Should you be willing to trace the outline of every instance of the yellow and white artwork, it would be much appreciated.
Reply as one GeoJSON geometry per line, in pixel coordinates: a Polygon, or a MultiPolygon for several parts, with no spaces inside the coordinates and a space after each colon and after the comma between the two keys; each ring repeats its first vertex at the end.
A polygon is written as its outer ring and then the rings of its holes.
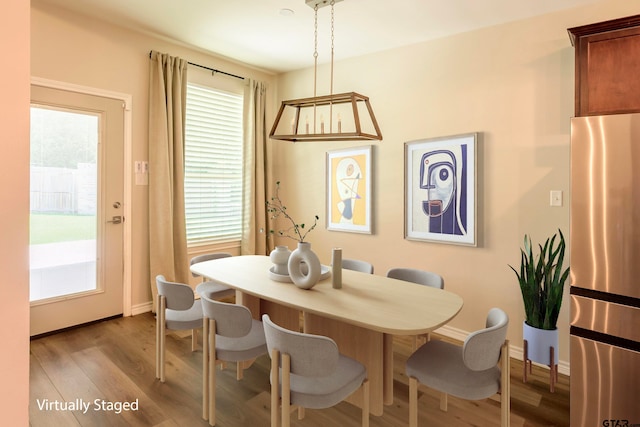
{"type": "Polygon", "coordinates": [[[371,233],[371,146],[333,151],[327,153],[327,224],[329,230],[345,231],[365,233],[371,233]]]}

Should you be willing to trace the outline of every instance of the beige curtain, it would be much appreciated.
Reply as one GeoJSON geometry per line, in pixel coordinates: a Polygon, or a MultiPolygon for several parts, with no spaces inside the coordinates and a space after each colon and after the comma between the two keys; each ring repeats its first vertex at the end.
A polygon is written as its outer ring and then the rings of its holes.
{"type": "Polygon", "coordinates": [[[267,155],[266,145],[267,139],[266,116],[266,84],[248,78],[245,84],[244,111],[244,166],[243,177],[244,181],[243,196],[243,234],[241,244],[241,254],[256,254],[267,255],[269,250],[267,243],[268,234],[266,230],[267,217],[265,208],[266,196],[267,155]]]}
{"type": "Polygon", "coordinates": [[[189,274],[184,203],[184,129],[186,101],[187,61],[156,52],[152,52],[150,58],[149,101],[149,234],[151,291],[153,296],[154,312],[157,292],[155,278],[158,274],[162,274],[170,281],[188,283],[189,274]]]}

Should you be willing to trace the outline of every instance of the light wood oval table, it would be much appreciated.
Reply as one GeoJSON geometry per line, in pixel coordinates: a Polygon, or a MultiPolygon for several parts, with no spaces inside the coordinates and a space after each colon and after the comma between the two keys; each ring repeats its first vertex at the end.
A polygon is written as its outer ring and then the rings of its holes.
{"type": "MultiPolygon", "coordinates": [[[[274,322],[292,330],[303,328],[305,332],[328,336],[336,341],[342,353],[362,362],[367,367],[371,395],[370,408],[373,415],[382,415],[384,404],[393,404],[393,335],[414,335],[430,332],[445,324],[458,314],[464,304],[462,298],[450,292],[385,277],[342,269],[342,289],[333,289],[330,277],[320,281],[310,290],[299,289],[294,284],[270,280],[268,271],[272,264],[268,256],[238,256],[197,263],[190,268],[193,272],[236,289],[236,302],[249,307],[255,317],[259,318],[264,313],[268,313],[274,322]]],[[[352,396],[351,403],[358,404],[360,396],[352,396]]],[[[206,286],[200,286],[197,292],[206,293],[206,286]]]]}

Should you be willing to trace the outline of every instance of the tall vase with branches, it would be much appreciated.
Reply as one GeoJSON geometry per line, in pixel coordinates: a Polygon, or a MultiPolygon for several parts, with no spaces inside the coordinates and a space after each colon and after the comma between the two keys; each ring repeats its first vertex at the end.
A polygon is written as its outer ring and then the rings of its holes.
{"type": "Polygon", "coordinates": [[[309,243],[305,241],[308,234],[316,228],[319,218],[318,214],[314,216],[314,220],[312,225],[308,227],[303,223],[297,223],[288,212],[286,207],[282,201],[279,194],[280,186],[280,181],[277,181],[274,196],[269,199],[266,203],[266,207],[272,221],[274,222],[280,218],[284,219],[288,224],[286,228],[275,231],[271,228],[270,233],[289,238],[298,242],[298,246],[290,255],[287,265],[289,275],[294,284],[303,289],[309,289],[315,285],[321,276],[321,271],[322,267],[316,254],[312,251],[309,243]]]}
{"type": "Polygon", "coordinates": [[[267,211],[274,222],[281,217],[291,224],[286,228],[276,231],[272,229],[270,231],[271,234],[276,234],[279,236],[286,237],[299,242],[304,242],[307,235],[316,228],[319,216],[315,214],[313,223],[310,227],[306,227],[305,223],[297,223],[289,214],[286,207],[280,198],[279,194],[280,186],[280,181],[277,181],[274,196],[269,199],[266,203],[267,211]]]}

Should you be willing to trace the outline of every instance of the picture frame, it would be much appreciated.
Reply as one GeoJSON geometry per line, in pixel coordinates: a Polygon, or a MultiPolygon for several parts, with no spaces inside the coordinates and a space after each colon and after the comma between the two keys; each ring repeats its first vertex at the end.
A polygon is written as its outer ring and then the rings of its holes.
{"type": "Polygon", "coordinates": [[[326,201],[327,229],[331,231],[337,231],[372,234],[372,145],[334,150],[328,151],[326,155],[326,201]]]}
{"type": "Polygon", "coordinates": [[[477,186],[477,152],[478,132],[458,135],[405,142],[405,239],[432,242],[473,246],[477,246],[477,186]]]}

